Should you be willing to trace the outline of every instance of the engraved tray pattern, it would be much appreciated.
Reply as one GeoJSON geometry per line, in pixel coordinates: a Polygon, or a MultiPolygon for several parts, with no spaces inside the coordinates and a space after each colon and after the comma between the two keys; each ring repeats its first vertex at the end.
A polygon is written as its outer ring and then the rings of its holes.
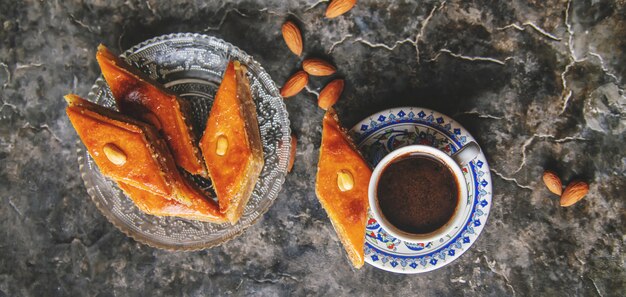
{"type": "MultiPolygon", "coordinates": [[[[266,212],[278,195],[285,178],[290,149],[290,132],[288,114],[283,100],[275,84],[259,63],[240,49],[218,38],[199,34],[179,33],[157,37],[143,42],[131,48],[120,56],[189,102],[191,107],[191,124],[198,140],[203,130],[216,92],[229,59],[236,59],[247,65],[253,98],[256,104],[264,154],[265,164],[249,202],[240,221],[234,225],[209,223],[173,217],[159,217],[146,214],[139,210],[127,196],[117,187],[116,183],[104,177],[79,140],[77,146],[79,168],[88,193],[98,208],[110,222],[126,234],[138,241],[156,247],[171,250],[196,250],[216,246],[236,237],[253,224],[266,212]]],[[[105,81],[100,77],[96,81],[86,99],[115,110],[115,102],[105,81]]],[[[186,175],[206,191],[209,196],[215,199],[210,180],[188,174],[186,175]]]]}

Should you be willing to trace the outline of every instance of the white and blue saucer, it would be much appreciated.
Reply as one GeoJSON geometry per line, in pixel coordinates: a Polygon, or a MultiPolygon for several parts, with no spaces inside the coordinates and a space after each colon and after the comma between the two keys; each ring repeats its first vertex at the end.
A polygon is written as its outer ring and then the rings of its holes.
{"type": "MultiPolygon", "coordinates": [[[[441,239],[432,242],[412,243],[402,241],[388,234],[369,213],[367,221],[365,248],[365,261],[375,267],[392,272],[410,274],[428,272],[447,265],[462,255],[477,239],[486,224],[492,201],[491,175],[485,156],[482,151],[477,157],[462,168],[468,189],[467,198],[470,206],[466,209],[464,222],[441,239]]],[[[433,110],[415,107],[403,107],[390,109],[378,112],[363,120],[352,128],[350,132],[358,148],[373,168],[387,154],[400,147],[414,144],[431,145],[451,155],[468,142],[475,141],[468,131],[449,117],[433,110]]]]}

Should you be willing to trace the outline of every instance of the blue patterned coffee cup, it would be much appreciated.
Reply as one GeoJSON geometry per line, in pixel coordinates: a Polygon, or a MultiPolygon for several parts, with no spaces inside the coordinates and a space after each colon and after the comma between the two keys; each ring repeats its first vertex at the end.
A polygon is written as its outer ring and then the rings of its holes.
{"type": "Polygon", "coordinates": [[[461,167],[473,160],[480,152],[480,147],[474,142],[469,142],[455,153],[451,156],[440,150],[431,146],[425,145],[411,145],[402,147],[395,150],[386,155],[376,166],[373,171],[369,184],[368,195],[371,213],[378,223],[391,235],[404,241],[412,243],[423,243],[437,240],[445,236],[458,226],[463,224],[464,217],[460,210],[467,208],[468,200],[463,198],[467,195],[467,187],[461,167]],[[386,218],[381,209],[377,195],[380,178],[384,170],[391,164],[405,157],[425,157],[438,162],[450,169],[456,181],[458,193],[457,204],[453,213],[449,220],[439,228],[429,233],[410,233],[400,229],[395,226],[386,218]]]}

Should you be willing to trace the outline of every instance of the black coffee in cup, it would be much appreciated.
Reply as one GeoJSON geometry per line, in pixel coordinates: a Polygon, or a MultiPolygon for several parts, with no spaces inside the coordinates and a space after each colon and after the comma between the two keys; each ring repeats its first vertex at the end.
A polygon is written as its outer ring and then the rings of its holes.
{"type": "Polygon", "coordinates": [[[380,209],[388,222],[404,232],[415,234],[425,234],[435,231],[447,223],[453,216],[457,206],[459,197],[459,188],[458,183],[452,170],[439,160],[425,156],[404,156],[393,161],[383,170],[378,183],[378,187],[376,192],[380,209]]]}

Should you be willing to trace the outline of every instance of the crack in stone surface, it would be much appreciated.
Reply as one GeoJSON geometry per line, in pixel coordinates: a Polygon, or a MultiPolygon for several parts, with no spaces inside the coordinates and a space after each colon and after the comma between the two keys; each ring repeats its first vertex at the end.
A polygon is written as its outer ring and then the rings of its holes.
{"type": "Polygon", "coordinates": [[[514,174],[518,173],[524,167],[526,163],[526,150],[529,145],[533,142],[536,136],[534,134],[532,137],[526,140],[522,146],[521,151],[522,156],[522,160],[520,164],[516,170],[512,173],[514,174]]]}
{"type": "Polygon", "coordinates": [[[344,42],[349,38],[353,37],[353,35],[349,34],[346,35],[338,41],[334,42],[331,46],[327,52],[328,55],[330,55],[336,46],[343,43],[344,42]]]}
{"type": "Polygon", "coordinates": [[[564,19],[565,24],[568,34],[568,43],[567,43],[570,54],[570,58],[574,60],[576,62],[580,62],[584,60],[585,59],[578,59],[576,56],[575,50],[573,44],[573,40],[575,33],[570,22],[569,17],[570,19],[569,11],[571,6],[572,0],[568,0],[565,11],[565,21],[564,19]]]}
{"type": "Polygon", "coordinates": [[[516,174],[521,171],[526,164],[526,157],[527,159],[526,151],[529,146],[533,143],[535,139],[549,139],[555,143],[562,143],[570,141],[587,141],[588,139],[578,136],[570,136],[558,139],[555,136],[547,134],[534,134],[528,139],[524,143],[521,148],[522,154],[522,160],[519,166],[512,174],[516,174]]]}
{"type": "Polygon", "coordinates": [[[7,75],[7,81],[4,83],[3,88],[6,88],[10,83],[12,78],[11,73],[9,67],[6,63],[2,62],[0,62],[0,67],[1,65],[4,69],[7,75]]]}
{"type": "Polygon", "coordinates": [[[522,27],[516,23],[512,23],[512,24],[507,25],[503,27],[499,27],[495,29],[502,31],[511,28],[513,28],[520,31],[525,31],[525,28],[522,27]]]}
{"type": "Polygon", "coordinates": [[[559,115],[562,115],[565,111],[573,94],[574,93],[570,90],[562,97],[563,105],[561,112],[560,111],[559,115]]]}
{"type": "Polygon", "coordinates": [[[570,11],[572,0],[569,0],[567,3],[566,8],[564,12],[565,16],[564,21],[568,35],[567,46],[569,53],[568,57],[570,61],[565,67],[561,75],[562,84],[563,88],[561,99],[563,102],[562,110],[559,114],[559,116],[564,114],[568,106],[570,100],[573,95],[573,91],[569,89],[566,77],[566,75],[570,68],[577,63],[582,62],[587,60],[587,57],[578,58],[574,48],[574,40],[575,32],[572,27],[570,20],[570,11]]]}
{"type": "Polygon", "coordinates": [[[43,131],[44,130],[48,132],[54,139],[60,143],[62,143],[61,139],[56,135],[50,127],[46,124],[39,125],[38,127],[33,126],[30,122],[26,122],[20,129],[26,129],[31,130],[37,132],[43,131]]]}
{"type": "Polygon", "coordinates": [[[496,116],[489,114],[481,113],[475,110],[471,110],[473,111],[467,111],[458,113],[453,116],[468,115],[475,115],[479,118],[485,118],[489,119],[500,120],[504,118],[505,117],[500,116],[496,116]]]}
{"type": "Polygon", "coordinates": [[[616,75],[610,72],[606,66],[603,58],[598,54],[594,52],[588,51],[589,55],[596,57],[599,61],[602,69],[605,73],[614,79],[616,83],[619,83],[619,80],[616,75]]]}
{"type": "Polygon", "coordinates": [[[273,10],[271,10],[268,8],[263,8],[259,10],[258,11],[258,12],[262,12],[277,16],[281,17],[285,17],[290,16],[296,19],[302,23],[306,23],[300,17],[289,10],[287,12],[283,13],[278,12],[273,10]]]}
{"type": "Polygon", "coordinates": [[[519,31],[525,31],[525,26],[531,27],[535,31],[547,38],[556,41],[561,41],[562,39],[548,32],[539,26],[534,23],[530,21],[523,22],[521,26],[515,23],[502,27],[496,29],[501,31],[504,30],[511,28],[515,29],[519,31]]]}
{"type": "Polygon", "coordinates": [[[241,286],[243,283],[243,279],[241,279],[237,286],[236,285],[235,291],[238,291],[241,286]]]}
{"type": "Polygon", "coordinates": [[[516,292],[514,288],[510,283],[509,279],[508,278],[504,273],[496,271],[495,267],[496,263],[496,261],[490,262],[486,256],[486,255],[483,254],[483,257],[486,263],[487,263],[487,267],[494,273],[502,277],[505,281],[506,286],[508,286],[511,290],[513,294],[513,296],[516,296],[516,292]]]}
{"type": "Polygon", "coordinates": [[[312,4],[305,9],[304,12],[307,12],[316,7],[320,4],[327,2],[329,2],[329,0],[319,0],[319,1],[312,4]]]}
{"type": "MultiPolygon", "coordinates": [[[[374,42],[365,39],[360,37],[356,38],[353,43],[359,42],[372,48],[383,48],[389,51],[395,50],[398,46],[406,43],[410,43],[414,48],[416,52],[416,61],[419,65],[420,61],[420,54],[419,43],[425,31],[427,26],[434,15],[436,11],[440,11],[445,7],[446,1],[442,1],[439,5],[435,5],[431,10],[428,16],[424,20],[419,30],[414,39],[410,38],[407,38],[400,40],[395,41],[393,45],[391,46],[384,43],[374,42]]],[[[329,52],[329,54],[336,45],[334,43],[329,52]]],[[[344,42],[344,40],[341,40],[340,44],[344,42]]]]}
{"type": "Polygon", "coordinates": [[[17,107],[16,105],[9,103],[6,102],[0,98],[0,102],[2,102],[2,105],[0,107],[0,112],[6,107],[8,107],[12,109],[15,113],[20,114],[22,114],[21,113],[17,107]]]}
{"type": "Polygon", "coordinates": [[[551,139],[552,142],[558,143],[562,143],[572,141],[587,141],[590,139],[583,138],[585,137],[575,136],[570,136],[558,139],[554,136],[553,135],[541,134],[534,135],[538,138],[545,139],[551,139]]]}
{"type": "Polygon", "coordinates": [[[416,59],[418,64],[420,64],[420,55],[419,44],[427,26],[437,10],[441,10],[445,7],[446,1],[444,1],[438,6],[434,6],[431,10],[428,16],[423,21],[419,31],[415,38],[415,42],[414,45],[416,52],[416,59]]]}
{"type": "Polygon", "coordinates": [[[22,70],[25,70],[31,68],[36,68],[41,67],[45,64],[39,63],[35,63],[23,64],[17,63],[16,67],[14,71],[15,72],[22,70]]]}
{"type": "Polygon", "coordinates": [[[294,214],[296,215],[291,214],[287,215],[287,218],[293,218],[297,219],[302,218],[309,218],[311,217],[310,214],[306,213],[300,213],[298,214],[294,214]]]}
{"type": "Polygon", "coordinates": [[[316,91],[311,89],[307,84],[305,87],[305,89],[306,91],[311,94],[316,95],[314,96],[319,97],[319,92],[316,91]]]}
{"type": "Polygon", "coordinates": [[[19,209],[13,202],[11,198],[12,197],[8,197],[9,204],[16,213],[21,217],[23,217],[23,215],[21,211],[19,209]]]}
{"type": "Polygon", "coordinates": [[[153,15],[160,19],[161,17],[157,12],[155,8],[152,7],[149,1],[145,1],[145,3],[147,7],[153,15]]]}
{"type": "Polygon", "coordinates": [[[601,297],[603,297],[603,295],[600,291],[593,278],[589,277],[588,277],[591,281],[594,287],[597,294],[601,297]]]}
{"type": "Polygon", "coordinates": [[[358,42],[359,42],[368,46],[372,48],[383,48],[387,50],[392,51],[398,46],[407,42],[412,44],[415,45],[415,41],[409,38],[402,40],[395,41],[393,46],[390,46],[384,43],[374,43],[360,37],[353,41],[353,43],[358,42]]]}
{"type": "Polygon", "coordinates": [[[588,49],[581,59],[579,58],[575,51],[574,44],[574,39],[575,33],[570,20],[570,12],[572,0],[568,0],[565,11],[564,10],[565,17],[564,21],[568,35],[567,46],[569,53],[570,64],[569,62],[561,74],[562,85],[563,89],[561,99],[563,103],[559,116],[564,114],[569,104],[570,99],[573,95],[573,91],[568,86],[566,75],[575,64],[580,62],[587,61],[587,56],[593,56],[599,61],[599,65],[604,74],[612,78],[615,82],[615,84],[620,92],[621,97],[625,97],[626,95],[618,77],[608,69],[604,60],[601,55],[588,49]]]}
{"type": "Polygon", "coordinates": [[[466,283],[466,279],[465,281],[462,277],[457,277],[459,278],[454,278],[450,279],[450,282],[455,283],[464,283],[462,284],[466,283]]]}
{"type": "Polygon", "coordinates": [[[220,30],[229,15],[234,12],[238,14],[243,17],[248,17],[248,15],[242,12],[235,8],[231,8],[233,9],[228,9],[222,16],[222,17],[219,22],[216,26],[209,26],[202,30],[203,32],[220,30]]]}
{"type": "Polygon", "coordinates": [[[499,172],[495,169],[494,168],[490,168],[490,172],[491,171],[497,176],[506,181],[510,181],[514,183],[517,187],[524,189],[531,190],[533,190],[533,188],[527,185],[523,185],[518,182],[516,178],[510,177],[505,176],[499,172]]]}
{"type": "Polygon", "coordinates": [[[263,8],[259,10],[258,11],[258,12],[262,12],[278,16],[286,16],[286,14],[277,12],[278,11],[270,10],[270,9],[266,7],[267,8],[263,8]]]}
{"type": "Polygon", "coordinates": [[[588,54],[598,59],[600,63],[600,66],[604,73],[610,77],[614,80],[617,87],[621,93],[622,97],[626,96],[626,95],[622,86],[621,85],[620,81],[617,76],[610,71],[606,65],[604,60],[601,55],[595,52],[589,51],[588,50],[588,54]]]}
{"type": "Polygon", "coordinates": [[[71,21],[82,27],[86,29],[91,33],[95,34],[99,29],[96,30],[91,27],[93,26],[90,26],[79,20],[72,14],[70,12],[69,16],[71,21]]]}
{"type": "Polygon", "coordinates": [[[278,276],[285,277],[285,278],[289,278],[297,282],[301,282],[299,281],[301,280],[296,277],[290,274],[286,273],[278,273],[278,276]]]}
{"type": "Polygon", "coordinates": [[[562,93],[561,100],[563,103],[562,108],[559,114],[560,115],[562,115],[566,110],[568,106],[569,101],[573,93],[573,91],[569,89],[566,77],[567,72],[569,72],[570,68],[574,66],[577,62],[573,59],[565,68],[561,74],[560,76],[562,81],[562,89],[563,87],[562,93]]]}
{"type": "Polygon", "coordinates": [[[265,278],[257,279],[252,277],[248,277],[252,280],[258,283],[270,283],[274,284],[279,282],[284,279],[290,279],[296,282],[300,282],[300,280],[296,277],[290,274],[284,273],[278,273],[273,276],[270,274],[263,277],[265,278]]]}
{"type": "Polygon", "coordinates": [[[503,60],[496,59],[491,57],[475,56],[468,56],[460,54],[455,53],[445,48],[443,48],[439,50],[439,52],[434,57],[428,60],[430,62],[436,61],[442,53],[445,53],[455,58],[462,59],[462,60],[475,61],[495,63],[501,65],[505,65],[506,61],[513,59],[511,56],[507,57],[503,60]]]}

